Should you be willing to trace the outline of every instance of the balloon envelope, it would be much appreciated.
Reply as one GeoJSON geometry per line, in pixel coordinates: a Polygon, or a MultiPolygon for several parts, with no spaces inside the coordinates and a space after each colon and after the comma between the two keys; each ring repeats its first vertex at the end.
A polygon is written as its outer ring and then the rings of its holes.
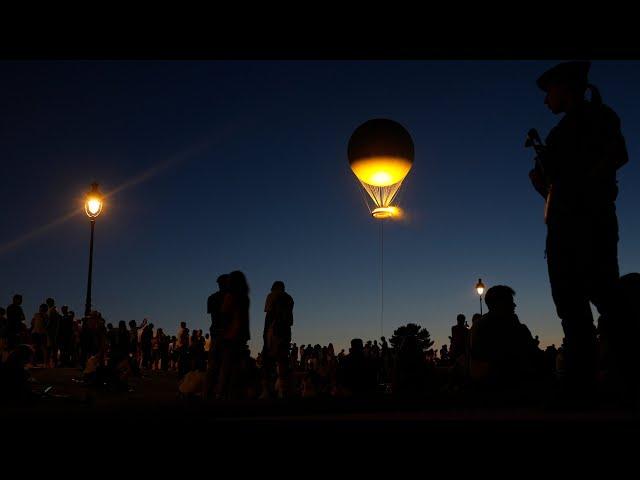
{"type": "Polygon", "coordinates": [[[397,122],[387,119],[374,119],[366,122],[358,127],[351,136],[348,148],[348,156],[351,169],[361,182],[378,187],[386,187],[402,181],[411,169],[414,158],[414,147],[412,139],[407,130],[397,122]]]}

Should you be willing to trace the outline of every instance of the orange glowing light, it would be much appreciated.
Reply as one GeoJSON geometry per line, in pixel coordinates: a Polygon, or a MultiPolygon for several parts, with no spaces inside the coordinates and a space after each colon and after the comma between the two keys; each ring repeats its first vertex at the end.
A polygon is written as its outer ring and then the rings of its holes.
{"type": "Polygon", "coordinates": [[[364,183],[376,187],[386,187],[401,182],[409,172],[412,166],[412,162],[405,158],[395,157],[383,156],[381,157],[375,157],[361,158],[353,161],[350,166],[357,178],[364,183]]]}
{"type": "Polygon", "coordinates": [[[93,183],[91,191],[87,193],[87,196],[85,202],[85,212],[87,216],[93,220],[99,216],[103,208],[103,195],[99,192],[97,183],[93,183]]]}

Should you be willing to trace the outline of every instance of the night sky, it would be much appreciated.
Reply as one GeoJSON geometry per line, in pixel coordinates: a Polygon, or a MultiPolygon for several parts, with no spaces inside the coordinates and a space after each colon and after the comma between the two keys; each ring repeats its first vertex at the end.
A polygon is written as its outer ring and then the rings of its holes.
{"type": "MultiPolygon", "coordinates": [[[[543,104],[544,94],[536,88],[535,79],[556,61],[471,61],[359,62],[355,61],[167,62],[0,62],[0,155],[2,170],[0,230],[0,300],[8,306],[14,293],[23,293],[27,322],[48,295],[83,314],[90,228],[82,209],[83,197],[94,179],[109,196],[96,225],[93,304],[109,322],[145,318],[174,335],[179,321],[207,330],[206,297],[215,290],[217,274],[237,269],[245,271],[251,288],[251,346],[254,354],[261,344],[264,300],[274,280],[283,280],[295,300],[293,340],[299,344],[331,342],[343,349],[354,336],[369,340],[380,337],[380,227],[364,207],[359,185],[348,166],[346,148],[353,129],[370,118],[388,117],[402,123],[414,137],[416,160],[400,194],[405,219],[384,225],[385,291],[385,336],[402,323],[415,322],[429,329],[438,346],[446,340],[458,312],[470,316],[480,308],[473,286],[480,276],[486,285],[508,284],[516,290],[517,313],[544,345],[561,342],[562,332],[551,298],[544,256],[543,201],[528,183],[533,154],[522,146],[528,129],[536,126],[544,137],[558,120],[543,104]]],[[[638,152],[640,137],[640,62],[593,62],[590,80],[600,88],[605,102],[619,113],[631,160],[619,173],[620,273],[640,270],[640,222],[636,210],[640,202],[638,152]]]]}

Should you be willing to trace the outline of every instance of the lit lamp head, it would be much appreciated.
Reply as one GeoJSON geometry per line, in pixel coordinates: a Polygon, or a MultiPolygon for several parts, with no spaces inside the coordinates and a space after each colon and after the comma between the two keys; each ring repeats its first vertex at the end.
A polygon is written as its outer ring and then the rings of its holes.
{"type": "Polygon", "coordinates": [[[476,290],[479,296],[482,296],[485,290],[485,286],[482,282],[481,279],[479,279],[477,284],[476,285],[476,290]]]}
{"type": "Polygon", "coordinates": [[[99,216],[102,210],[103,206],[103,197],[98,188],[98,183],[92,183],[92,188],[87,194],[85,201],[85,212],[89,218],[93,221],[99,216]]]}

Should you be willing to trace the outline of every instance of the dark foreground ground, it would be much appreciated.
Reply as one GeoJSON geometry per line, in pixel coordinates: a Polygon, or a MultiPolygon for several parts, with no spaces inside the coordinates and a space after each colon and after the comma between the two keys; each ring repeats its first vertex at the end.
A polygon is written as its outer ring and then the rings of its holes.
{"type": "Polygon", "coordinates": [[[52,386],[49,397],[17,405],[3,405],[0,410],[0,421],[5,432],[11,431],[16,444],[22,445],[39,436],[41,430],[61,442],[76,445],[84,443],[112,445],[125,438],[150,446],[170,445],[172,449],[188,443],[205,449],[217,442],[236,445],[244,443],[260,448],[278,448],[285,444],[304,451],[308,448],[315,451],[314,445],[341,442],[347,450],[353,447],[367,445],[395,449],[407,443],[449,449],[459,445],[475,450],[500,448],[518,451],[529,447],[546,451],[566,451],[567,446],[592,450],[636,448],[640,443],[640,415],[637,411],[604,404],[578,407],[550,405],[544,395],[525,394],[507,398],[502,394],[436,394],[417,399],[401,399],[388,396],[369,400],[341,399],[294,399],[286,401],[248,401],[226,402],[185,401],[176,396],[176,373],[154,372],[131,381],[134,391],[127,393],[99,392],[77,384],[72,379],[80,377],[77,369],[33,370],[36,388],[52,386]]]}

